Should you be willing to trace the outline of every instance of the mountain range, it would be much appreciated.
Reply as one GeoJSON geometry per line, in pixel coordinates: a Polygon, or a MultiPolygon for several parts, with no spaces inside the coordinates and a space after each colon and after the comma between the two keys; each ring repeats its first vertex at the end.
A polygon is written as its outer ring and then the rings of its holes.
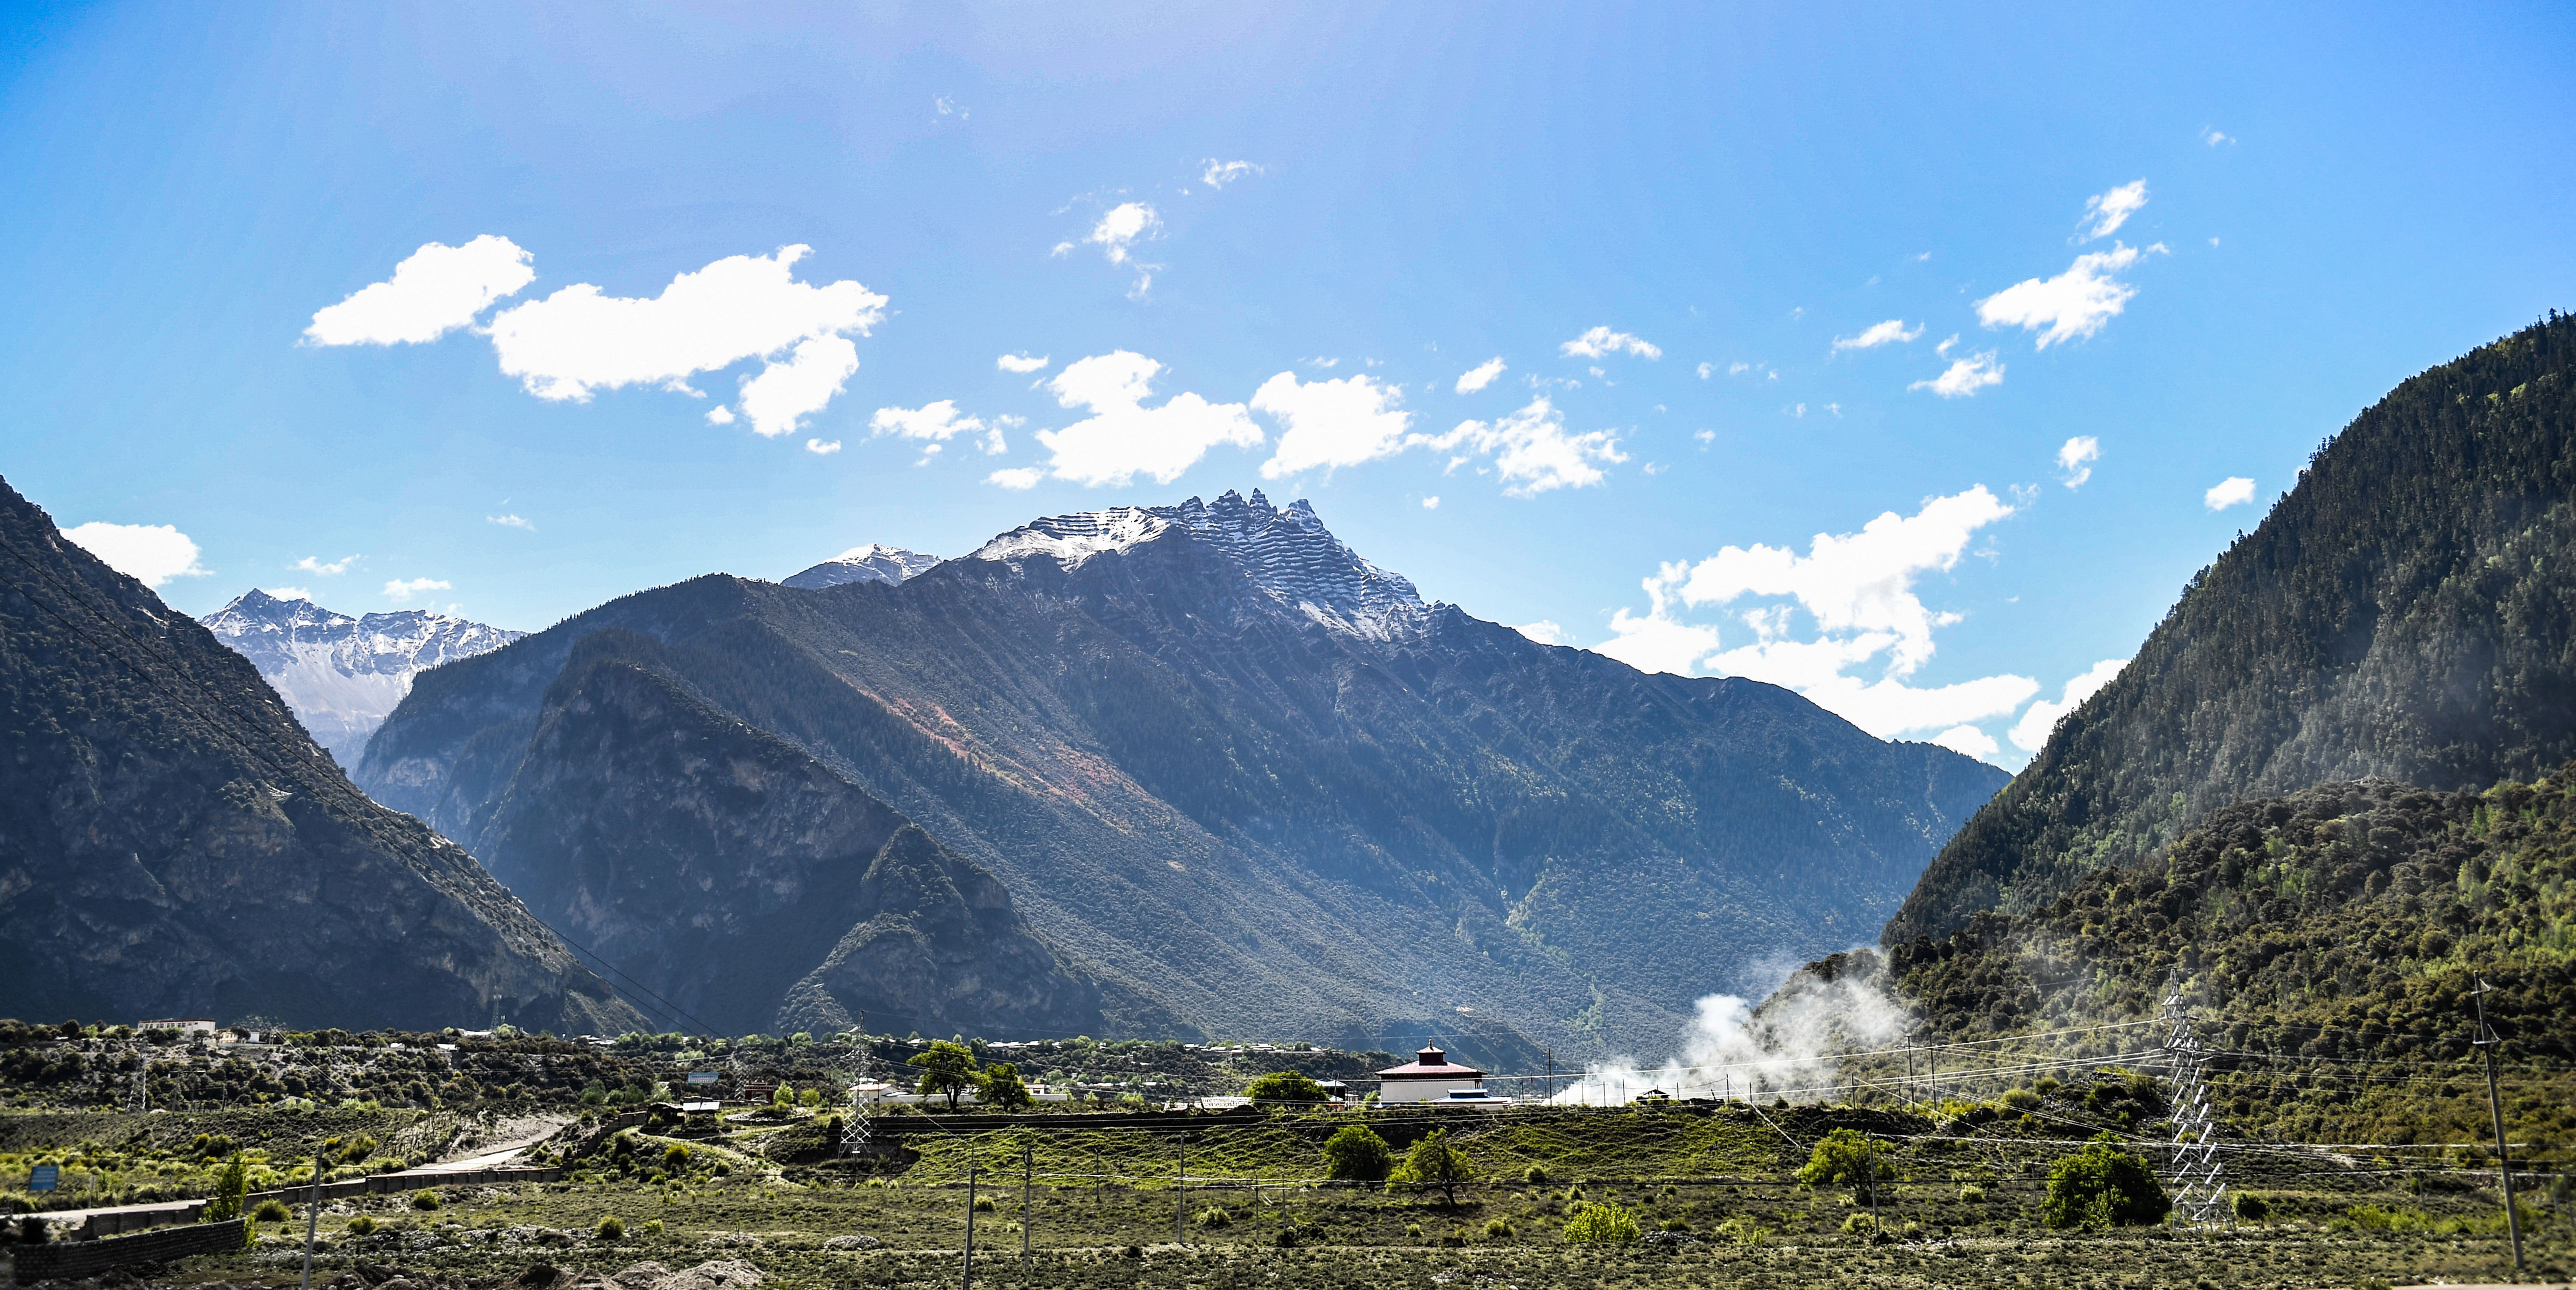
{"type": "Polygon", "coordinates": [[[816,589],[856,582],[874,582],[897,585],[939,563],[939,557],[871,543],[812,566],[784,580],[783,585],[803,589],[816,589]]]}
{"type": "Polygon", "coordinates": [[[2002,772],[1933,745],[1882,742],[1784,689],[1750,680],[1651,675],[1432,603],[1337,540],[1306,502],[1276,508],[1258,494],[1045,518],[909,575],[802,588],[715,575],[623,597],[503,648],[423,673],[359,760],[357,782],[465,845],[546,918],[715,1028],[816,1024],[846,1012],[879,1029],[1299,1036],[1357,1047],[1410,1047],[1432,1034],[1503,1061],[1666,1041],[1710,989],[1757,990],[1777,967],[1870,936],[1937,848],[2004,780],[2002,772]]]}
{"type": "Polygon", "coordinates": [[[33,1017],[268,1016],[291,1024],[430,1028],[461,1023],[617,1033],[644,1021],[460,847],[358,792],[247,660],[149,590],[65,539],[45,513],[0,481],[0,708],[10,715],[0,726],[0,1014],[33,1017]]]}
{"type": "Polygon", "coordinates": [[[431,666],[489,651],[519,638],[524,634],[420,609],[353,616],[328,610],[306,599],[280,597],[254,588],[202,620],[217,638],[253,663],[312,735],[344,766],[354,765],[367,740],[408,691],[414,676],[431,666]]]}

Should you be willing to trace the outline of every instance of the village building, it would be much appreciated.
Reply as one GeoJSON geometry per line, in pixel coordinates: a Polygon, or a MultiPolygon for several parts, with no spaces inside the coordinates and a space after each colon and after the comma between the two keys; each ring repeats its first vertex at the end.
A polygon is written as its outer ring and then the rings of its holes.
{"type": "Polygon", "coordinates": [[[1452,1089],[1481,1089],[1484,1071],[1450,1063],[1444,1051],[1435,1046],[1427,1046],[1417,1051],[1415,1061],[1380,1071],[1380,1105],[1446,1101],[1452,1089]]]}

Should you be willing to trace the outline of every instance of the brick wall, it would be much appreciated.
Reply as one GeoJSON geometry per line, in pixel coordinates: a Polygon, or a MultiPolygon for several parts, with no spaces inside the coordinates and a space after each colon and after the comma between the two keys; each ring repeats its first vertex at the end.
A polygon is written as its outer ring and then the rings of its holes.
{"type": "Polygon", "coordinates": [[[92,1240],[14,1246],[14,1280],[19,1284],[90,1277],[113,1267],[142,1263],[158,1263],[198,1254],[237,1252],[245,1247],[244,1224],[239,1219],[223,1222],[172,1227],[134,1235],[92,1240]]]}

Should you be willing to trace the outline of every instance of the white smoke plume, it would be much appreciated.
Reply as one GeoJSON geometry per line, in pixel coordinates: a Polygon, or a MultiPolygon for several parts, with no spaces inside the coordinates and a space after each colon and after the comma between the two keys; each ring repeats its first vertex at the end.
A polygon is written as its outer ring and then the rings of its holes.
{"type": "Polygon", "coordinates": [[[1824,1101],[1839,1075],[1832,1055],[1888,1045],[1903,1037],[1912,1026],[1911,1013],[1888,992],[1882,963],[1874,949],[1858,948],[1823,960],[1816,972],[1796,971],[1758,1010],[1737,995],[1713,994],[1697,1000],[1693,1024],[1682,1039],[1680,1052],[1651,1069],[1625,1057],[1589,1065],[1584,1075],[1550,1099],[1557,1104],[1614,1105],[1632,1101],[1653,1089],[1676,1098],[1741,1098],[1785,1096],[1794,1101],[1824,1101]]]}

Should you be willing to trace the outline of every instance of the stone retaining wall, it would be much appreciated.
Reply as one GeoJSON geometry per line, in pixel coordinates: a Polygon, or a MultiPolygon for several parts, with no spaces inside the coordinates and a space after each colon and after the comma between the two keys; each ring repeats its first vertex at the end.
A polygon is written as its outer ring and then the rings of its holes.
{"type": "Polygon", "coordinates": [[[240,1219],[222,1222],[169,1227],[140,1234],[93,1240],[14,1246],[13,1281],[22,1285],[44,1280],[70,1280],[86,1278],[115,1267],[143,1263],[163,1263],[192,1255],[237,1252],[245,1246],[244,1224],[240,1219]]]}

